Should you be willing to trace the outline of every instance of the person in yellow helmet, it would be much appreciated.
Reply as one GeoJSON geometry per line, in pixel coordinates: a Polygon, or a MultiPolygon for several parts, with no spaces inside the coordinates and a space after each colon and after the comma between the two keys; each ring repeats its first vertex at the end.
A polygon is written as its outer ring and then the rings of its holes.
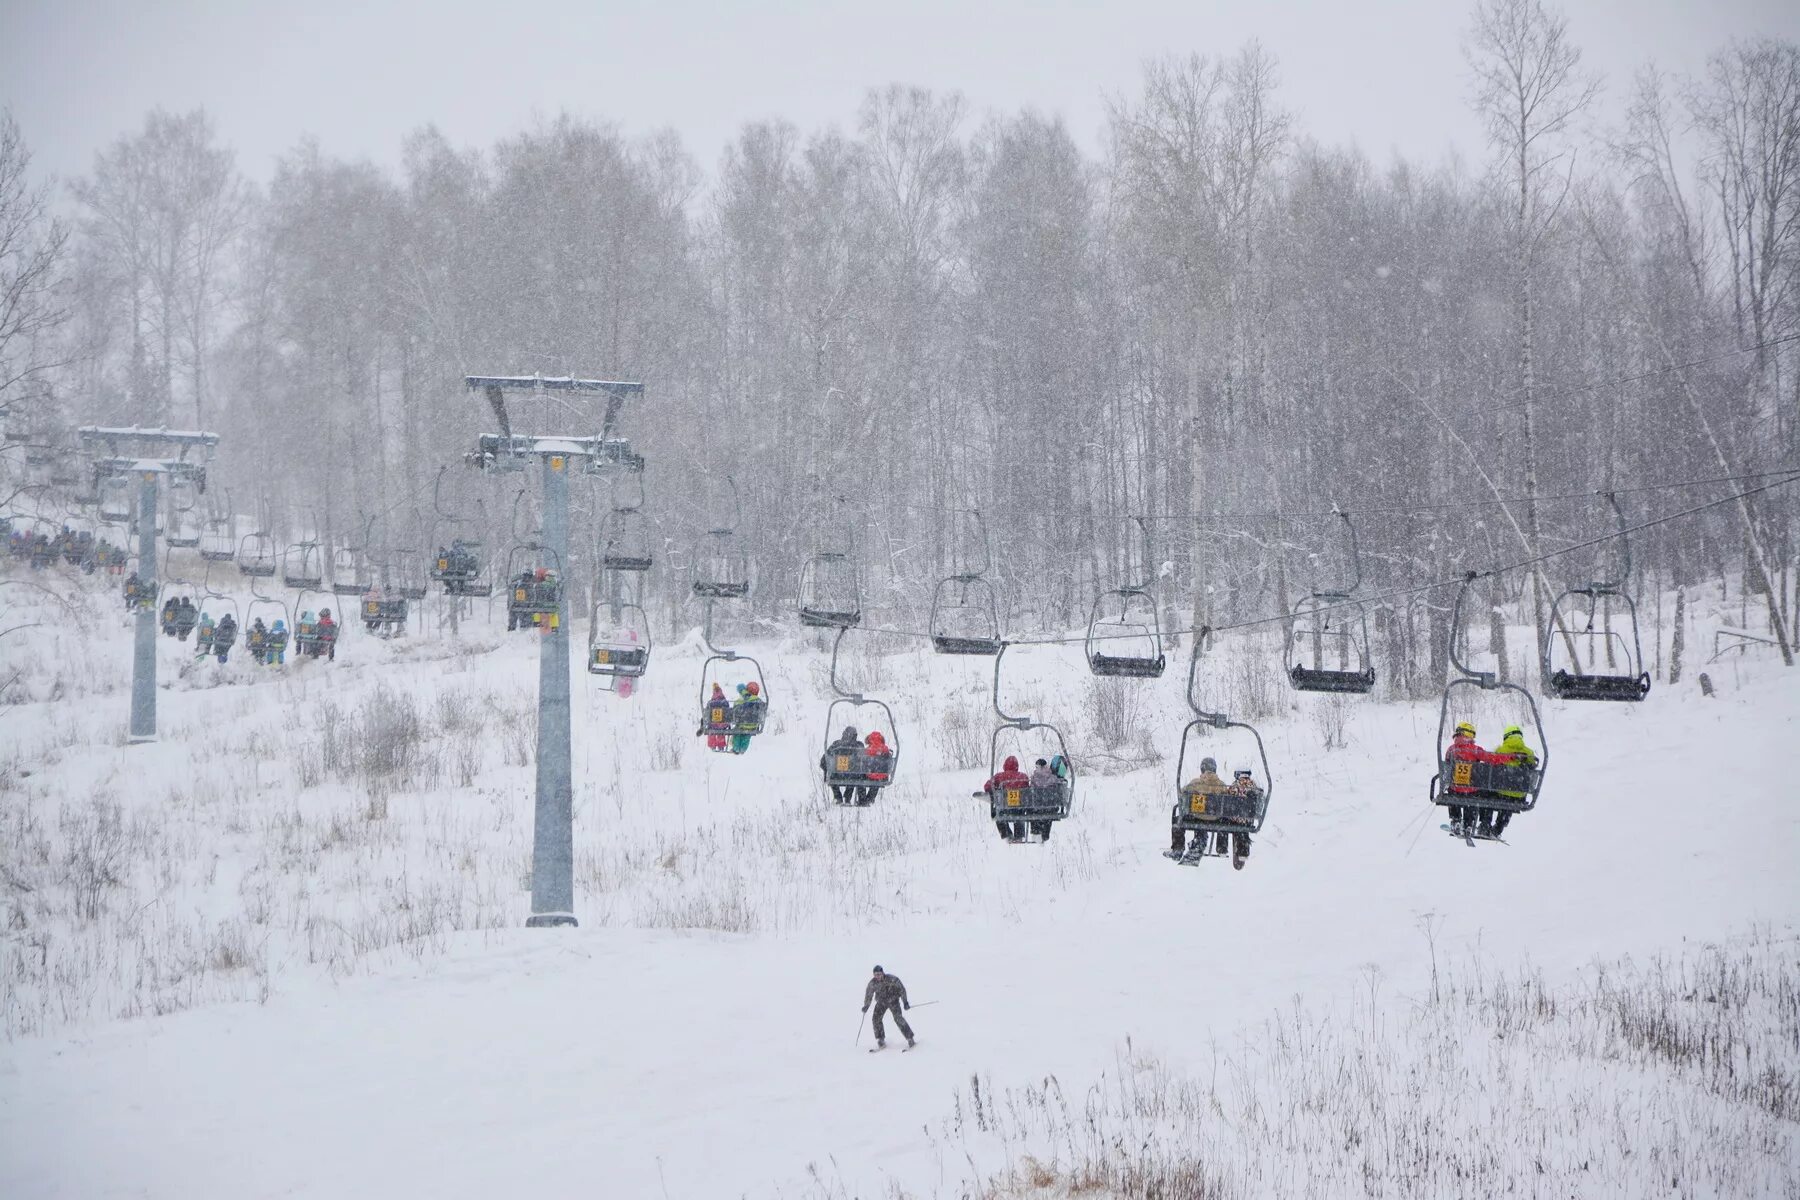
{"type": "MultiPolygon", "coordinates": [[[[1516,724],[1505,727],[1502,740],[1491,753],[1493,761],[1502,766],[1521,766],[1534,770],[1538,767],[1538,756],[1524,740],[1522,728],[1516,724]]],[[[1492,835],[1497,837],[1503,832],[1511,817],[1512,812],[1487,810],[1493,812],[1492,835]]],[[[1498,790],[1499,795],[1508,799],[1522,801],[1527,798],[1528,792],[1503,788],[1498,790]]],[[[1484,819],[1482,833],[1489,832],[1484,819]]]]}

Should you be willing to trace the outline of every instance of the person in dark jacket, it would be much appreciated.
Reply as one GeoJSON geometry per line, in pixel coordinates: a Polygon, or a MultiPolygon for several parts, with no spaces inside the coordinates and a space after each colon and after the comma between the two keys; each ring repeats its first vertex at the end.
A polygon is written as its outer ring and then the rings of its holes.
{"type": "Polygon", "coordinates": [[[229,653],[236,640],[238,625],[232,613],[226,613],[220,619],[215,628],[211,645],[214,655],[220,664],[227,663],[229,653]]]}
{"type": "MultiPolygon", "coordinates": [[[[1024,789],[1030,786],[1030,777],[1020,770],[1017,756],[1008,756],[1004,761],[1002,770],[990,778],[984,785],[983,790],[992,803],[998,796],[1003,804],[1005,791],[1013,789],[1024,789]]],[[[1026,834],[1026,822],[995,819],[995,825],[1002,838],[1009,841],[1022,840],[1026,834]]]]}
{"type": "Polygon", "coordinates": [[[878,1049],[885,1046],[884,1015],[892,1015],[895,1024],[906,1039],[909,1048],[915,1044],[913,1032],[902,1014],[902,1010],[911,1008],[904,984],[898,976],[885,973],[880,965],[876,965],[865,989],[863,1012],[868,1013],[872,1000],[875,1004],[873,1024],[878,1049]]]}
{"type": "MultiPolygon", "coordinates": [[[[839,755],[859,755],[864,748],[855,726],[846,726],[838,739],[828,744],[820,761],[821,770],[829,777],[834,758],[839,755]]],[[[834,801],[839,804],[854,803],[859,797],[860,788],[855,785],[829,785],[834,801]]],[[[855,765],[853,757],[852,762],[853,770],[855,765]]]]}

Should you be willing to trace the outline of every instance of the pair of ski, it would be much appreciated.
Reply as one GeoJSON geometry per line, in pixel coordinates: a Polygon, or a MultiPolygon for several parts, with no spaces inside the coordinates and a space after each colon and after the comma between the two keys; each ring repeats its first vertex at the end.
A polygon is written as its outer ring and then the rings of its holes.
{"type": "MultiPolygon", "coordinates": [[[[874,1054],[883,1051],[888,1047],[883,1043],[873,1047],[869,1048],[868,1053],[874,1054]]],[[[902,1052],[908,1052],[916,1047],[916,1039],[908,1043],[902,1048],[902,1052]]]]}
{"type": "Polygon", "coordinates": [[[1467,826],[1459,828],[1449,824],[1443,824],[1439,828],[1464,842],[1472,848],[1477,840],[1494,842],[1504,845],[1509,844],[1498,833],[1488,832],[1482,832],[1477,828],[1467,826]]]}

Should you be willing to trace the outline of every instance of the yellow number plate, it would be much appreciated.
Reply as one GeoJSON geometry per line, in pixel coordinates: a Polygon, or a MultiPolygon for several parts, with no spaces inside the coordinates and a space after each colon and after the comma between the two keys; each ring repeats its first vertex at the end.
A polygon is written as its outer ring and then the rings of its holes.
{"type": "Polygon", "coordinates": [[[597,649],[594,654],[594,661],[598,664],[609,664],[611,661],[611,651],[604,649],[597,649]]]}
{"type": "Polygon", "coordinates": [[[836,758],[836,765],[835,770],[840,773],[848,773],[851,769],[849,755],[838,755],[836,758]]]}
{"type": "Polygon", "coordinates": [[[1469,786],[1472,781],[1472,762],[1462,761],[1454,764],[1452,778],[1454,785],[1469,786]]]}
{"type": "Polygon", "coordinates": [[[711,711],[711,715],[710,720],[716,724],[722,724],[726,722],[726,709],[718,707],[714,707],[711,711]]]}
{"type": "Polygon", "coordinates": [[[1021,805],[1022,799],[1020,789],[1007,789],[1005,793],[1005,805],[1011,807],[1016,807],[1021,805]]]}
{"type": "Polygon", "coordinates": [[[1203,796],[1196,796],[1191,798],[1190,803],[1190,811],[1192,815],[1203,816],[1207,814],[1207,797],[1203,796]]]}

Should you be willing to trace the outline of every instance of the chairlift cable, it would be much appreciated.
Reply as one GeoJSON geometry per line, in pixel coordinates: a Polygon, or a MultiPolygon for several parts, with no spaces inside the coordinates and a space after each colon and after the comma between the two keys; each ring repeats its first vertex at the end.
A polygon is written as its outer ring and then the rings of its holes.
{"type": "MultiPolygon", "coordinates": [[[[1464,573],[1453,578],[1437,580],[1362,596],[1347,602],[1320,606],[1316,611],[1321,613],[1418,595],[1435,590],[1460,585],[1466,580],[1492,577],[1539,564],[1580,550],[1592,548],[1623,537],[1702,513],[1800,480],[1800,468],[1790,468],[1785,477],[1590,539],[1513,562],[1464,573]]],[[[1218,625],[1172,630],[1170,635],[1214,634],[1286,622],[1292,614],[1284,613],[1218,625]]],[[[1084,636],[1073,636],[1002,639],[1008,646],[1082,644],[1088,639],[1084,636]]],[[[930,640],[932,633],[887,627],[868,627],[866,632],[930,640]]]]}

